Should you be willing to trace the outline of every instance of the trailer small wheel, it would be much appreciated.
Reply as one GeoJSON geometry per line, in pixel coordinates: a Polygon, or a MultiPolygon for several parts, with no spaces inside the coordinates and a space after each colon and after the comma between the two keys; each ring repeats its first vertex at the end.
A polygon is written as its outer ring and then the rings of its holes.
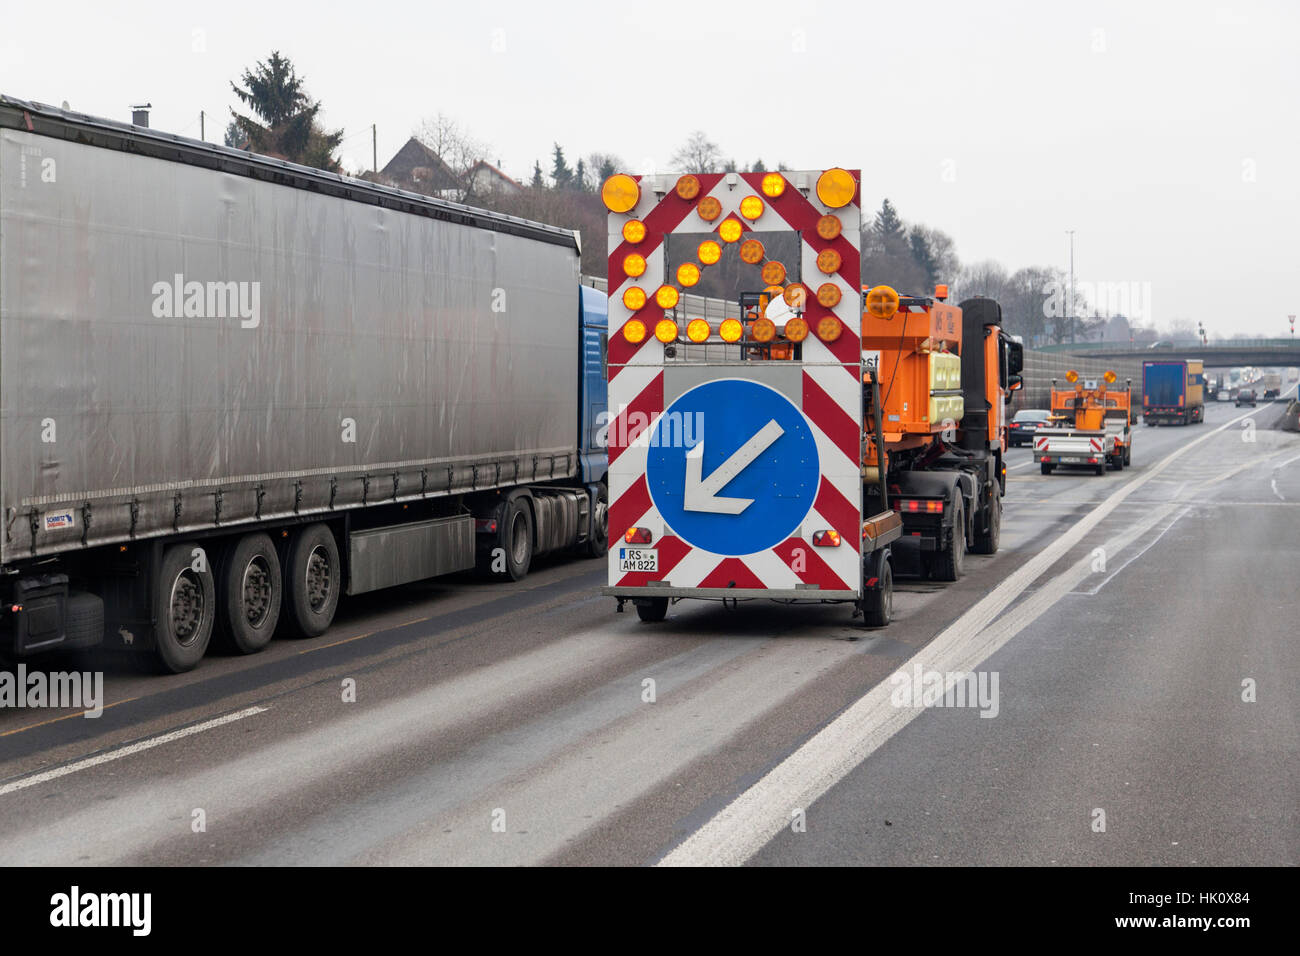
{"type": "Polygon", "coordinates": [[[1055,466],[1047,462],[1041,462],[1040,465],[1041,475],[1051,475],[1055,466]]]}
{"type": "Polygon", "coordinates": [[[286,630],[295,636],[316,637],[328,630],[337,609],[341,584],[341,569],[337,543],[329,527],[324,524],[313,524],[302,529],[292,541],[284,567],[283,607],[286,630]]]}
{"type": "Polygon", "coordinates": [[[192,542],[170,546],[164,551],[158,567],[154,614],[156,651],[159,661],[170,672],[179,673],[193,669],[200,662],[206,651],[212,634],[216,607],[213,571],[205,555],[195,553],[198,549],[192,542]]]}
{"type": "Polygon", "coordinates": [[[641,621],[649,623],[655,623],[662,622],[666,617],[669,604],[669,599],[665,597],[654,597],[656,598],[637,599],[635,603],[637,614],[641,621]]]}
{"type": "Polygon", "coordinates": [[[261,650],[270,642],[280,617],[283,589],[283,573],[275,547],[268,535],[259,533],[243,536],[222,560],[217,584],[220,603],[217,625],[218,640],[223,647],[244,654],[252,654],[261,650]]]}
{"type": "Polygon", "coordinates": [[[860,605],[863,615],[864,627],[875,628],[887,626],[892,619],[892,603],[893,589],[892,562],[887,556],[881,560],[878,576],[878,587],[866,589],[860,605]]]}

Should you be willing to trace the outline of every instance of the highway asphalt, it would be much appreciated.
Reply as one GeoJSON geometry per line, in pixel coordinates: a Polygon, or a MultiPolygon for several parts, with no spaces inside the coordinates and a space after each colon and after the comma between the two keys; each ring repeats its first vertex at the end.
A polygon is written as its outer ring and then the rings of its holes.
{"type": "Polygon", "coordinates": [[[348,601],[330,633],[310,642],[277,641],[255,657],[210,657],[192,674],[158,677],[129,660],[68,656],[51,667],[104,667],[108,707],[98,719],[40,709],[0,711],[0,864],[147,864],[601,864],[1300,863],[1296,574],[1300,561],[1300,435],[1265,428],[1277,406],[1242,411],[1220,402],[1197,427],[1135,429],[1134,466],[1121,473],[1039,475],[1027,448],[1011,451],[1001,551],[967,558],[967,575],[954,585],[901,579],[891,626],[870,632],[855,626],[844,606],[676,604],[662,624],[645,624],[598,594],[604,565],[587,560],[545,560],[518,586],[452,578],[348,601]],[[981,707],[913,707],[886,699],[917,666],[984,678],[998,692],[981,707]]]}

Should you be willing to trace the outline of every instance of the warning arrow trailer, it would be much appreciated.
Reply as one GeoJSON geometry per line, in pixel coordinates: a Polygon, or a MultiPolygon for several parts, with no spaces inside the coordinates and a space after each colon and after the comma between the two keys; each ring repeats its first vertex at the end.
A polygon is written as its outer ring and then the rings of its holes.
{"type": "Polygon", "coordinates": [[[1050,475],[1059,465],[1091,468],[1097,475],[1103,475],[1107,466],[1119,471],[1131,463],[1131,414],[1129,382],[1123,390],[1107,388],[1117,380],[1114,371],[1106,371],[1103,382],[1080,380],[1077,372],[1070,370],[1065,377],[1072,388],[1058,390],[1054,379],[1051,395],[1052,419],[1048,426],[1039,429],[1034,439],[1034,457],[1043,475],[1050,475]]]}
{"type": "Polygon", "coordinates": [[[857,171],[836,168],[801,172],[612,176],[601,189],[609,214],[609,441],[610,549],[606,594],[634,605],[643,621],[662,621],[671,602],[687,598],[851,602],[871,626],[887,624],[892,602],[891,544],[901,533],[901,519],[891,511],[864,517],[862,476],[863,394],[859,237],[861,212],[857,171]],[[711,319],[688,311],[684,298],[708,268],[722,263],[746,268],[754,283],[734,315],[711,319]],[[797,236],[796,252],[781,261],[774,252],[777,233],[797,236]]]}

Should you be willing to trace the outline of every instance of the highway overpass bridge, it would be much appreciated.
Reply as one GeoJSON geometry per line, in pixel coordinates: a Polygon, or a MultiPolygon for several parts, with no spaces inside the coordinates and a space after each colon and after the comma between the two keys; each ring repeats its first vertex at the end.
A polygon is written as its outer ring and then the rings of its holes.
{"type": "Polygon", "coordinates": [[[1300,339],[1269,339],[1212,341],[1204,345],[1197,341],[1162,343],[1154,347],[1138,346],[1127,343],[1079,343],[1040,347],[1034,350],[1039,352],[1064,354],[1115,361],[1161,359],[1201,359],[1207,369],[1243,366],[1280,367],[1300,366],[1300,339]]]}

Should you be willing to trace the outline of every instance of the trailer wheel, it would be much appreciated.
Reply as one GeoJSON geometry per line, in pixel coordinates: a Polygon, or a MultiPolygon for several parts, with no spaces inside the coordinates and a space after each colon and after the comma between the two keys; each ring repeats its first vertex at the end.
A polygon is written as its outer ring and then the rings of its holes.
{"type": "Polygon", "coordinates": [[[635,604],[638,616],[642,622],[653,623],[661,622],[665,619],[670,600],[665,597],[639,599],[635,604]]]}
{"type": "Polygon", "coordinates": [[[953,500],[953,522],[951,540],[948,548],[934,554],[932,569],[937,580],[953,582],[959,580],[962,574],[966,548],[965,519],[961,491],[954,489],[953,500]]]}
{"type": "Polygon", "coordinates": [[[1112,467],[1117,471],[1122,471],[1125,465],[1123,452],[1117,454],[1112,457],[1112,467]]]}
{"type": "Polygon", "coordinates": [[[1050,475],[1053,473],[1054,465],[1046,462],[1040,462],[1040,470],[1042,475],[1050,475]]]}
{"type": "Polygon", "coordinates": [[[338,548],[333,534],[326,524],[313,524],[302,529],[292,541],[284,568],[283,604],[288,613],[285,622],[290,632],[302,637],[317,637],[328,629],[336,612],[341,584],[341,572],[338,548]]]}
{"type": "Polygon", "coordinates": [[[603,481],[600,485],[594,505],[595,509],[592,522],[593,532],[586,545],[586,553],[592,558],[606,558],[608,554],[608,492],[607,487],[603,481]]]}
{"type": "Polygon", "coordinates": [[[1124,465],[1131,468],[1131,446],[1126,446],[1124,454],[1124,465]]]}
{"type": "Polygon", "coordinates": [[[175,674],[193,669],[201,660],[210,642],[216,610],[215,588],[211,566],[206,560],[196,559],[193,545],[189,543],[169,546],[163,553],[157,572],[157,593],[154,610],[156,651],[162,665],[175,674]]]}
{"type": "Polygon", "coordinates": [[[863,625],[872,629],[887,626],[892,619],[892,600],[893,592],[892,561],[886,557],[881,560],[878,587],[866,590],[860,605],[863,615],[863,625]]]}
{"type": "Polygon", "coordinates": [[[262,650],[271,640],[280,616],[283,590],[283,571],[274,545],[267,534],[252,534],[242,537],[223,560],[218,580],[221,612],[218,619],[218,637],[223,646],[243,654],[251,654],[262,650]]]}
{"type": "Polygon", "coordinates": [[[1000,526],[1002,510],[1002,503],[1000,497],[996,495],[992,495],[987,531],[977,532],[973,543],[972,552],[980,554],[993,554],[997,552],[1000,542],[1000,526]]]}

